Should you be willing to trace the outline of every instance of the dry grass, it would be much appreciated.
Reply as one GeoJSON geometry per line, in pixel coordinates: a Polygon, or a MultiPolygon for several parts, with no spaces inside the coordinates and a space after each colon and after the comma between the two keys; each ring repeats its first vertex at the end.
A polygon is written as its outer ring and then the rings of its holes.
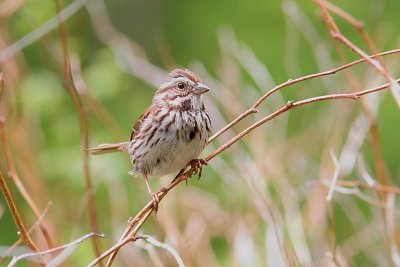
{"type": "MultiPolygon", "coordinates": [[[[287,73],[296,73],[300,56],[295,46],[301,35],[314,51],[308,57],[315,57],[319,72],[276,85],[267,68],[248,46],[238,40],[230,28],[224,27],[217,33],[222,55],[213,75],[201,64],[195,61],[189,68],[198,73],[211,88],[216,88],[206,101],[216,132],[203,153],[207,164],[200,182],[191,179],[186,187],[182,183],[194,175],[194,168],[182,172],[172,183],[170,178],[158,179],[160,206],[158,216],[152,216],[153,210],[141,182],[128,180],[129,162],[124,162],[120,156],[89,159],[86,149],[103,137],[99,129],[106,129],[108,138],[120,139],[123,134],[107,105],[86,83],[80,60],[68,46],[69,40],[63,22],[37,29],[16,46],[0,42],[0,62],[2,69],[0,96],[0,132],[2,138],[0,184],[5,199],[20,234],[2,255],[1,262],[9,261],[11,266],[18,262],[56,266],[64,262],[70,266],[102,264],[108,258],[107,267],[117,262],[122,265],[238,266],[345,266],[369,264],[383,266],[400,265],[397,196],[400,192],[397,182],[400,169],[391,172],[384,152],[379,121],[391,119],[380,114],[382,103],[400,106],[398,49],[379,53],[380,43],[375,43],[359,21],[341,8],[321,0],[314,0],[327,33],[324,37],[316,33],[314,17],[307,17],[295,2],[287,1],[282,5],[287,18],[287,73]],[[84,183],[74,180],[81,193],[72,192],[74,185],[57,184],[45,175],[53,166],[44,165],[39,156],[42,150],[50,149],[43,140],[46,131],[34,115],[35,106],[30,105],[29,96],[18,97],[25,70],[19,53],[25,46],[43,36],[41,29],[47,31],[59,24],[61,37],[44,36],[41,41],[62,74],[64,85],[70,97],[63,95],[61,100],[72,104],[66,111],[73,112],[79,127],[72,130],[79,135],[80,145],[59,152],[76,156],[80,149],[84,183]],[[362,45],[356,45],[337,26],[337,20],[358,32],[362,45]],[[33,251],[10,258],[15,248],[23,242],[33,251]],[[354,53],[361,58],[352,63],[346,58],[354,53]],[[76,246],[87,238],[92,238],[83,248],[76,246]],[[99,239],[99,232],[106,232],[105,239],[99,239]],[[56,44],[61,46],[61,53],[54,49],[56,44]],[[98,126],[89,127],[91,119],[98,126]]],[[[165,72],[150,62],[141,47],[115,28],[108,17],[107,9],[101,1],[92,1],[86,6],[96,37],[114,56],[122,71],[156,88],[165,72]]],[[[25,2],[21,1],[0,14],[2,19],[12,16],[25,2]]],[[[164,43],[161,50],[167,66],[173,61],[164,43]]],[[[77,172],[67,166],[63,177],[70,178],[77,172]]],[[[393,120],[391,131],[399,131],[398,123],[393,120]]],[[[71,6],[80,6],[85,1],[74,1],[71,6]]],[[[1,35],[7,36],[5,27],[1,35]]]]}

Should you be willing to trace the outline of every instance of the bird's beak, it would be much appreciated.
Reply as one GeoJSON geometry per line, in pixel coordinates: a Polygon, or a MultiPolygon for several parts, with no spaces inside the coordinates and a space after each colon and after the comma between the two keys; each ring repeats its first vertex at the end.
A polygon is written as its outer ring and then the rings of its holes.
{"type": "Polygon", "coordinates": [[[200,83],[196,85],[193,90],[193,93],[197,95],[201,95],[209,91],[211,89],[206,86],[200,83]]]}

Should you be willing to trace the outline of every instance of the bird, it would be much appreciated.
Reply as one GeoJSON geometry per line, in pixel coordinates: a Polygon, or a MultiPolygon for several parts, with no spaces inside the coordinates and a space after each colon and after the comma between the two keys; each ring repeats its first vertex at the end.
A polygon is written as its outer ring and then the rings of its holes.
{"type": "Polygon", "coordinates": [[[177,172],[189,165],[200,168],[200,175],[202,165],[207,163],[202,159],[197,158],[206,145],[211,133],[211,120],[203,101],[203,95],[211,89],[203,84],[199,76],[187,69],[173,69],[155,93],[151,104],[136,121],[131,129],[129,141],[111,144],[102,144],[88,150],[93,154],[100,154],[121,151],[129,153],[133,169],[128,174],[144,178],[148,192],[153,201],[153,207],[157,212],[159,200],[157,194],[152,192],[148,181],[148,177],[159,177],[177,172]]]}

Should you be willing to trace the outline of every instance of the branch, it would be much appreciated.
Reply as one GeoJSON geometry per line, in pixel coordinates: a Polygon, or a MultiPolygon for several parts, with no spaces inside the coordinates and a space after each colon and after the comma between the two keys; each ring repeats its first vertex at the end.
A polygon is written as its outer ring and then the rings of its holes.
{"type": "MultiPolygon", "coordinates": [[[[0,129],[2,129],[1,134],[0,132],[1,138],[2,143],[5,156],[6,164],[8,169],[8,173],[20,193],[25,200],[32,211],[37,221],[41,217],[39,209],[36,205],[31,196],[22,182],[16,170],[14,162],[11,155],[11,151],[8,143],[4,120],[0,119],[0,129]]],[[[54,247],[54,245],[49,232],[46,226],[43,222],[40,222],[40,228],[48,246],[50,248],[54,247]]]]}
{"type": "Polygon", "coordinates": [[[314,1],[320,9],[325,20],[331,28],[332,32],[331,34],[333,38],[338,40],[357,54],[363,58],[378,72],[384,76],[386,80],[390,83],[390,89],[394,99],[399,107],[400,109],[400,87],[394,80],[385,68],[378,62],[380,61],[375,61],[362,50],[354,44],[343,35],[341,33],[339,29],[333,20],[328,11],[326,6],[326,2],[323,0],[314,0],[314,1]]]}
{"type": "Polygon", "coordinates": [[[13,266],[19,261],[23,259],[28,257],[41,256],[59,251],[60,250],[73,246],[74,246],[82,242],[86,239],[90,237],[99,237],[104,238],[104,235],[102,234],[90,233],[69,243],[52,249],[37,253],[29,253],[18,256],[13,258],[11,262],[9,263],[8,267],[12,267],[13,266]]]}
{"type": "MultiPolygon", "coordinates": [[[[331,37],[338,42],[334,42],[340,57],[343,58],[343,53],[340,52],[338,43],[342,43],[343,44],[357,54],[366,59],[369,64],[376,70],[383,75],[390,85],[390,89],[393,97],[398,106],[400,107],[400,86],[394,80],[384,66],[383,61],[378,58],[378,61],[370,59],[367,54],[343,36],[335,23],[328,10],[338,15],[358,30],[362,38],[372,53],[378,50],[377,49],[369,37],[362,28],[360,28],[352,17],[343,11],[324,0],[314,0],[321,11],[323,19],[327,28],[331,30],[331,37]]],[[[374,162],[376,169],[376,174],[379,182],[386,185],[388,182],[388,176],[386,175],[384,162],[382,158],[381,146],[379,140],[379,136],[375,118],[372,114],[370,109],[367,105],[363,104],[364,113],[366,114],[370,121],[371,144],[374,151],[374,162]]],[[[389,265],[392,260],[392,253],[390,248],[391,236],[389,229],[386,227],[387,221],[385,206],[379,205],[384,229],[384,238],[386,258],[389,265]]],[[[387,197],[386,193],[382,192],[376,191],[380,200],[384,202],[386,201],[387,197]]]]}
{"type": "MultiPolygon", "coordinates": [[[[284,106],[278,110],[266,117],[260,120],[252,125],[230,140],[208,156],[206,157],[206,161],[208,161],[227,149],[233,144],[253,130],[263,124],[291,109],[300,106],[311,103],[331,99],[353,99],[355,100],[364,95],[375,92],[385,89],[389,87],[389,83],[374,88],[368,89],[354,93],[346,94],[334,94],[321,96],[310,98],[295,102],[290,101],[284,106]]],[[[400,78],[396,81],[399,82],[400,78]]]]}
{"type": "MultiPolygon", "coordinates": [[[[47,206],[43,212],[34,224],[28,229],[27,233],[30,235],[37,226],[43,221],[47,214],[52,204],[50,201],[47,206]]],[[[16,242],[5,251],[0,260],[0,265],[2,264],[7,257],[17,246],[21,244],[24,241],[21,236],[16,242]]]]}
{"type": "MultiPolygon", "coordinates": [[[[382,90],[388,88],[389,84],[388,83],[381,86],[348,94],[333,94],[314,97],[298,101],[290,101],[284,106],[268,116],[258,121],[247,128],[206,157],[204,161],[208,162],[218,155],[232,146],[232,145],[255,129],[276,117],[294,108],[308,104],[321,101],[333,99],[349,99],[356,100],[364,95],[382,90]]],[[[152,200],[146,204],[146,205],[135,217],[130,219],[126,228],[118,243],[101,255],[88,265],[89,267],[94,266],[110,255],[111,255],[109,260],[106,266],[111,266],[112,263],[118,252],[121,247],[137,238],[136,235],[144,223],[153,211],[152,200]],[[134,229],[135,223],[137,225],[134,229]]],[[[195,173],[195,168],[190,168],[188,171],[182,170],[169,185],[157,192],[157,195],[160,201],[167,195],[169,191],[182,182],[193,176],[195,173]]],[[[396,82],[400,82],[399,78],[396,82]]]]}
{"type": "MultiPolygon", "coordinates": [[[[64,24],[60,18],[59,27],[63,60],[63,79],[64,85],[71,98],[78,117],[80,129],[81,147],[83,162],[83,169],[86,191],[88,197],[87,200],[87,207],[90,227],[92,232],[97,232],[98,226],[97,227],[96,213],[93,192],[93,188],[90,177],[89,162],[89,154],[88,152],[89,142],[88,123],[87,114],[84,108],[79,94],[75,86],[72,75],[70,61],[68,52],[66,31],[64,24]]],[[[97,243],[97,239],[93,238],[92,241],[93,249],[96,256],[100,256],[99,248],[99,244],[97,243]]],[[[56,0],[57,12],[61,14],[61,8],[60,1],[56,0]]]]}
{"type": "MultiPolygon", "coordinates": [[[[261,97],[251,108],[247,110],[230,123],[216,133],[209,139],[208,144],[214,140],[233,126],[249,115],[257,112],[257,109],[262,102],[271,95],[275,92],[285,87],[307,80],[319,77],[331,75],[343,70],[347,69],[353,66],[366,61],[365,57],[360,59],[330,70],[301,77],[295,79],[291,79],[277,86],[270,90],[261,97]]],[[[369,58],[377,58],[388,55],[400,52],[400,49],[392,50],[369,56],[369,58]]]]}
{"type": "Polygon", "coordinates": [[[28,234],[17,209],[10,192],[5,181],[1,172],[0,170],[0,188],[6,201],[11,213],[11,214],[18,229],[21,237],[27,245],[28,247],[34,251],[39,252],[39,250],[37,246],[28,234]]]}

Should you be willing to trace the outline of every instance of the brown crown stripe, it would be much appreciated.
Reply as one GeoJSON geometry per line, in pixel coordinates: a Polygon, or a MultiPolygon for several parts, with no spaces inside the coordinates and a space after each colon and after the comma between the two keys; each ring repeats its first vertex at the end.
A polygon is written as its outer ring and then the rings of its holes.
{"type": "Polygon", "coordinates": [[[189,70],[185,69],[186,70],[180,69],[176,69],[172,71],[171,70],[169,77],[170,78],[174,78],[185,77],[189,79],[195,83],[201,83],[201,79],[194,73],[189,70]]]}

